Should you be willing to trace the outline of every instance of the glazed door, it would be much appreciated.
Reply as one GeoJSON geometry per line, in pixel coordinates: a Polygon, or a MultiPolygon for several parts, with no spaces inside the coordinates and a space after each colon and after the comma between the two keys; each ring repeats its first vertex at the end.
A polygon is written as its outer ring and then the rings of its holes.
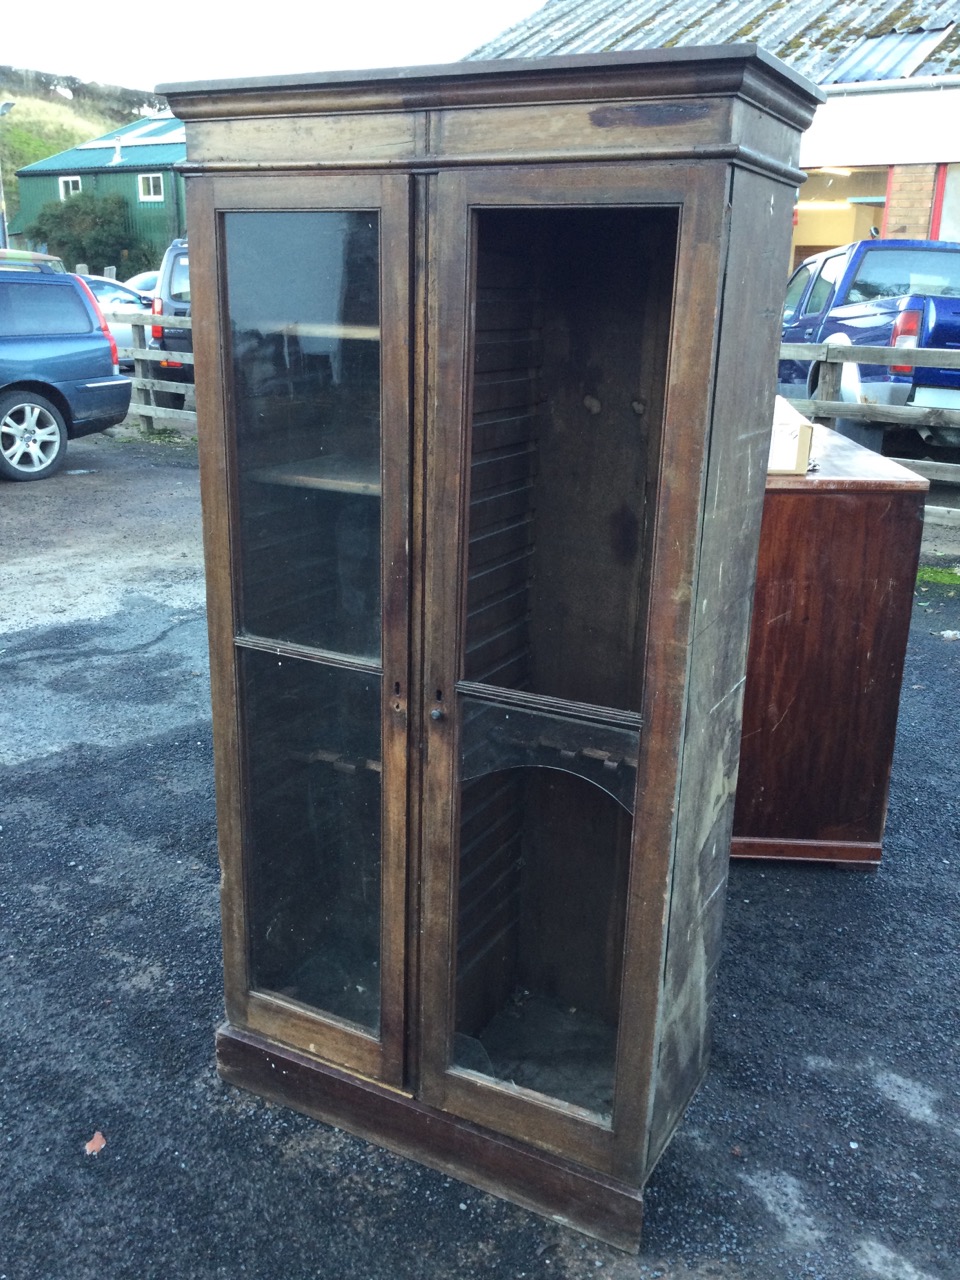
{"type": "Polygon", "coordinates": [[[427,626],[422,1091],[427,1101],[487,1127],[606,1170],[615,1169],[618,1128],[642,1107],[651,1075],[643,1033],[625,1038],[623,1011],[627,956],[633,984],[659,973],[660,933],[646,946],[627,910],[633,869],[644,844],[643,793],[638,784],[658,473],[670,388],[671,325],[684,201],[684,174],[651,166],[648,176],[524,170],[439,176],[441,279],[436,288],[437,397],[428,475],[427,626]]]}
{"type": "MultiPolygon", "coordinates": [[[[235,750],[218,751],[225,858],[225,925],[228,1014],[234,1022],[394,1085],[402,1081],[407,672],[409,378],[406,341],[409,259],[409,186],[403,177],[298,178],[216,177],[195,198],[219,255],[224,493],[211,495],[210,509],[229,511],[232,575],[212,574],[216,716],[227,743],[236,726],[235,750]]],[[[198,344],[207,340],[204,315],[197,310],[198,344]]],[[[214,271],[201,252],[193,272],[214,271]]]]}

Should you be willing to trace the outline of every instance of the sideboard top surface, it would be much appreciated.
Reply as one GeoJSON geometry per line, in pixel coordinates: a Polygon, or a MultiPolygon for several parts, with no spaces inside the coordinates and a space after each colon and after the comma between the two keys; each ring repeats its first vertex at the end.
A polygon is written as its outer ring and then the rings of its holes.
{"type": "Polygon", "coordinates": [[[835,431],[820,424],[815,424],[810,458],[817,468],[804,475],[775,474],[767,477],[767,491],[821,492],[828,490],[859,491],[873,489],[892,489],[924,492],[929,489],[929,481],[895,461],[863,446],[835,431]]]}

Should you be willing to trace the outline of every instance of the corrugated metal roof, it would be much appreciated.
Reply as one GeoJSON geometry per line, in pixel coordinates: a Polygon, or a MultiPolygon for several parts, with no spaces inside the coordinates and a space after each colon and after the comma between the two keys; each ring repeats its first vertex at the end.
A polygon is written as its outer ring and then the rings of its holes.
{"type": "Polygon", "coordinates": [[[17,171],[19,175],[53,172],[62,174],[119,167],[144,172],[168,167],[186,158],[184,125],[174,117],[133,121],[98,138],[26,166],[17,171]]]}
{"type": "Polygon", "coordinates": [[[932,55],[937,46],[951,34],[955,24],[951,23],[943,28],[891,33],[869,37],[858,43],[843,56],[821,83],[846,83],[908,77],[932,55]]]}
{"type": "Polygon", "coordinates": [[[468,55],[474,59],[543,56],[747,42],[759,44],[816,82],[828,82],[836,68],[858,48],[862,74],[849,78],[870,79],[960,73],[960,29],[949,30],[957,13],[952,5],[923,9],[905,0],[772,0],[707,0],[702,7],[664,6],[663,0],[548,0],[542,8],[468,55]],[[891,38],[881,53],[866,41],[881,36],[891,38]],[[910,39],[919,31],[929,39],[910,39]]]}

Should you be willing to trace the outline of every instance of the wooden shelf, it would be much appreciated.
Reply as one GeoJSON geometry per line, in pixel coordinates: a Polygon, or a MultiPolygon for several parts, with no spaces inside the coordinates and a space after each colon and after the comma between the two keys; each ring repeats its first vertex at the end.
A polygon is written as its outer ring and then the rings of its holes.
{"type": "Polygon", "coordinates": [[[337,772],[355,773],[359,770],[366,770],[380,774],[383,766],[381,761],[360,757],[350,757],[336,751],[318,748],[301,751],[294,751],[292,754],[295,759],[310,763],[321,763],[330,764],[337,772]]]}
{"type": "Polygon", "coordinates": [[[380,341],[380,329],[378,325],[365,325],[334,323],[290,322],[265,323],[261,326],[262,332],[286,337],[329,338],[345,340],[380,341]]]}
{"type": "Polygon", "coordinates": [[[355,459],[345,459],[331,454],[314,458],[256,469],[247,473],[248,478],[260,483],[299,488],[315,489],[355,494],[379,496],[381,492],[379,468],[376,463],[360,463],[355,459]]]}

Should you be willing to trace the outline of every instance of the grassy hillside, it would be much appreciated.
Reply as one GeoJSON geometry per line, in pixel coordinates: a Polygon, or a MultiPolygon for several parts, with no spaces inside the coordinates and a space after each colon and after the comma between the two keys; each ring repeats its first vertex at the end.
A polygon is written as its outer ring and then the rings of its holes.
{"type": "Polygon", "coordinates": [[[161,108],[166,104],[154,95],[118,88],[85,83],[72,78],[0,66],[0,101],[15,101],[15,107],[0,119],[0,157],[7,215],[10,219],[20,207],[16,169],[102,135],[119,125],[128,124],[144,112],[161,108]]]}

